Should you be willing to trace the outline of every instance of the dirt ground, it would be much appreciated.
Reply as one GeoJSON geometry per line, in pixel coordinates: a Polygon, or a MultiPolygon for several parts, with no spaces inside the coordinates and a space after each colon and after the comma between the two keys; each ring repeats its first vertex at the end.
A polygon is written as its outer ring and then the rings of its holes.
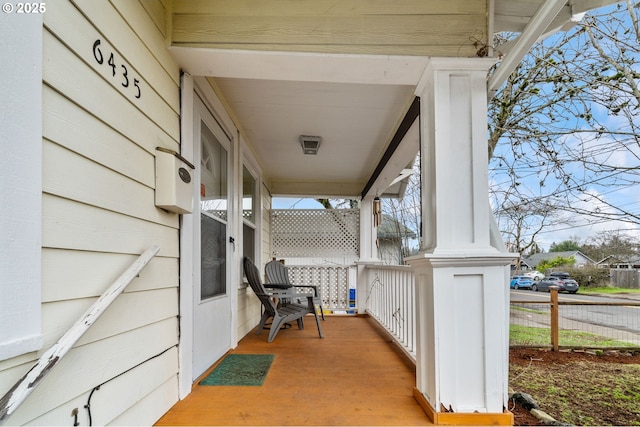
{"type": "MultiPolygon", "coordinates": [[[[640,378],[635,380],[640,369],[640,353],[614,352],[554,351],[523,348],[510,350],[510,385],[514,390],[530,394],[539,405],[541,410],[547,413],[560,422],[578,425],[640,425],[640,410],[636,410],[640,388],[640,378]],[[611,385],[619,383],[623,378],[628,378],[624,384],[622,394],[617,387],[614,391],[611,385]],[[587,389],[593,385],[599,388],[592,390],[587,389]],[[530,390],[524,390],[528,385],[532,385],[530,390]],[[606,390],[603,394],[598,393],[600,389],[606,390]],[[631,399],[631,406],[624,401],[631,399]],[[572,420],[563,420],[563,416],[572,420]]],[[[520,405],[510,402],[509,410],[514,413],[514,424],[518,426],[545,425],[520,405]]]]}

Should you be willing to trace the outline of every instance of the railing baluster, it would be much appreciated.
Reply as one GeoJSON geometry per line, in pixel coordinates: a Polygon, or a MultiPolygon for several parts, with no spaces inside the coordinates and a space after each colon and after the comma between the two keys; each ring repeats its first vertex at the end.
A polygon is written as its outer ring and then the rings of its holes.
{"type": "Polygon", "coordinates": [[[415,322],[415,288],[413,270],[407,266],[387,266],[371,265],[367,267],[369,282],[369,295],[360,297],[364,297],[366,302],[366,311],[382,326],[386,329],[393,338],[409,356],[415,360],[415,335],[416,331],[415,322]]]}

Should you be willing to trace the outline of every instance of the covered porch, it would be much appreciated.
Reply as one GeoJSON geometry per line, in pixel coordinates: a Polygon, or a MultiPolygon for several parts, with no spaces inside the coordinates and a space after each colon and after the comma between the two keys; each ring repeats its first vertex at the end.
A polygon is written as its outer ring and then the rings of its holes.
{"type": "MultiPolygon", "coordinates": [[[[247,253],[260,267],[280,253],[274,250],[273,225],[268,219],[274,197],[348,198],[359,202],[360,220],[356,266],[357,313],[370,313],[368,265],[377,263],[373,202],[382,197],[402,197],[402,183],[418,152],[421,156],[421,208],[420,253],[408,261],[415,276],[415,288],[403,292],[412,316],[402,333],[410,332],[416,367],[409,379],[410,394],[403,394],[415,409],[418,401],[438,424],[454,424],[451,414],[462,417],[455,424],[510,424],[513,420],[505,410],[507,392],[508,288],[509,265],[514,256],[506,251],[489,207],[486,138],[487,98],[504,80],[536,39],[577,13],[572,4],[549,0],[517,14],[523,36],[489,79],[489,71],[504,53],[490,52],[490,38],[476,44],[469,35],[482,27],[484,36],[511,27],[500,24],[504,2],[495,10],[481,3],[482,10],[473,12],[460,44],[472,50],[463,55],[459,49],[412,51],[392,47],[387,51],[339,47],[326,50],[327,40],[311,36],[313,43],[301,47],[299,39],[271,40],[268,31],[249,31],[257,16],[283,33],[291,27],[290,10],[270,24],[273,10],[235,10],[178,2],[174,5],[173,37],[169,52],[182,69],[182,141],[192,141],[193,112],[188,109],[196,97],[208,103],[213,117],[228,124],[228,140],[236,138],[240,151],[230,150],[237,166],[255,171],[253,182],[259,187],[255,224],[260,241],[247,253]],[[258,38],[232,42],[237,27],[258,38]],[[220,28],[225,16],[234,16],[234,26],[220,28]],[[313,153],[307,152],[307,141],[315,142],[313,153]]],[[[168,416],[200,398],[206,410],[191,409],[196,414],[208,414],[217,403],[221,420],[206,420],[201,423],[287,425],[316,423],[308,408],[335,408],[333,400],[347,405],[334,411],[349,414],[359,405],[343,396],[376,403],[372,390],[381,391],[383,404],[363,407],[381,409],[390,404],[391,413],[398,411],[390,397],[396,388],[371,384],[387,371],[379,366],[361,377],[363,348],[358,335],[340,333],[348,338],[323,359],[333,362],[323,370],[304,362],[318,359],[316,351],[306,356],[295,345],[279,358],[293,358],[269,387],[283,386],[283,390],[217,392],[190,385],[191,377],[182,374],[180,395],[186,398],[159,422],[171,424],[182,423],[168,416]],[[337,368],[339,378],[364,378],[365,389],[341,386],[324,396],[337,368]],[[339,356],[353,347],[357,362],[342,369],[339,356]],[[317,385],[296,373],[298,369],[319,381],[317,385]],[[262,409],[262,420],[244,419],[262,409]],[[229,410],[238,421],[225,418],[229,410]],[[221,396],[199,397],[214,392],[221,396]]],[[[231,330],[240,338],[234,352],[249,352],[247,345],[257,338],[231,323],[231,330]]],[[[334,420],[325,412],[319,412],[317,424],[379,424],[373,421],[334,420]]],[[[385,314],[393,326],[398,318],[410,318],[393,306],[385,314]]],[[[183,338],[182,366],[190,366],[189,342],[183,338]]],[[[192,326],[188,307],[181,308],[183,331],[192,326]]],[[[197,137],[193,146],[181,145],[183,156],[199,149],[197,137]]],[[[447,16],[448,28],[455,28],[460,16],[447,16]]],[[[236,301],[245,303],[249,296],[241,287],[236,301]]],[[[324,27],[324,17],[319,28],[333,35],[336,27],[324,27]]],[[[430,19],[442,20],[441,14],[429,9],[430,19]]],[[[313,345],[325,347],[331,332],[327,327],[327,339],[313,345]]],[[[231,266],[239,265],[240,252],[235,253],[231,266]]],[[[355,27],[367,34],[374,27],[355,27]]],[[[385,10],[383,14],[399,15],[397,10],[385,10]]],[[[393,419],[389,424],[413,424],[393,419]]],[[[402,29],[407,24],[394,20],[396,26],[402,29]]],[[[191,296],[182,294],[181,301],[189,301],[191,296]]],[[[200,424],[191,418],[186,424],[200,424]]]]}
{"type": "Polygon", "coordinates": [[[369,316],[335,316],[327,316],[322,326],[326,338],[319,340],[312,316],[305,318],[305,329],[300,331],[295,327],[280,332],[274,342],[266,343],[267,330],[258,336],[253,331],[243,338],[231,353],[244,354],[274,354],[275,358],[262,386],[209,386],[194,384],[192,393],[178,403],[158,421],[156,425],[419,425],[433,425],[413,396],[415,384],[415,364],[369,316]]]}

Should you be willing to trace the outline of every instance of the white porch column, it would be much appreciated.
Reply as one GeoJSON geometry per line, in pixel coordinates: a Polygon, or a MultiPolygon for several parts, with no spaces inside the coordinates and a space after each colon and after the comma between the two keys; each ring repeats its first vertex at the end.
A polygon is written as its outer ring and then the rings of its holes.
{"type": "Polygon", "coordinates": [[[369,196],[360,201],[360,252],[359,261],[364,262],[379,262],[376,240],[377,238],[377,228],[374,227],[373,220],[373,197],[369,196]]]}
{"type": "Polygon", "coordinates": [[[360,201],[360,250],[359,259],[357,263],[356,293],[357,309],[358,313],[364,313],[366,309],[365,303],[366,299],[365,296],[369,294],[369,288],[371,281],[368,276],[368,273],[365,267],[368,264],[377,264],[381,263],[378,257],[377,242],[377,228],[374,227],[373,220],[373,197],[369,196],[360,201]]]}
{"type": "Polygon", "coordinates": [[[488,198],[487,135],[487,71],[494,60],[482,58],[434,58],[430,62],[416,94],[421,97],[422,205],[423,234],[422,253],[408,260],[416,272],[417,330],[417,379],[416,396],[437,424],[513,424],[512,414],[503,412],[507,402],[508,358],[508,285],[509,265],[514,255],[501,252],[491,245],[490,233],[491,215],[488,198]]]}

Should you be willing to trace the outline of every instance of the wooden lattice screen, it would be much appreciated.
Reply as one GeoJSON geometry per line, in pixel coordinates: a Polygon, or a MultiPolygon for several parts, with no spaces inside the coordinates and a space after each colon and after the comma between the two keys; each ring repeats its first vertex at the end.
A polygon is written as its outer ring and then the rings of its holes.
{"type": "Polygon", "coordinates": [[[273,256],[282,257],[321,257],[352,256],[357,257],[359,253],[359,209],[313,209],[311,210],[271,210],[271,226],[272,250],[273,256]]]}

